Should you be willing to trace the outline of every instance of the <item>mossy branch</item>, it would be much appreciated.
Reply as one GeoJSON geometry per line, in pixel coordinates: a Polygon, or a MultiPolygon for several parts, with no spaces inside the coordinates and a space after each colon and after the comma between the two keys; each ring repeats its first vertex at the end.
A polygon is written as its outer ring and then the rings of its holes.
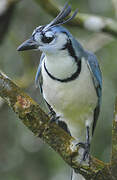
{"type": "MultiPolygon", "coordinates": [[[[78,13],[74,19],[70,22],[67,24],[71,24],[69,25],[80,27],[90,31],[99,32],[104,32],[114,36],[117,37],[117,21],[113,19],[105,17],[94,15],[86,14],[78,12],[78,13]]],[[[60,8],[58,8],[58,7],[54,1],[50,0],[35,0],[45,11],[54,17],[56,17],[59,12],[60,12],[60,8]]],[[[79,10],[80,11],[79,7],[77,7],[79,10]]]]}
{"type": "Polygon", "coordinates": [[[77,172],[81,174],[88,180],[94,179],[97,180],[103,180],[101,179],[111,180],[115,178],[117,174],[116,172],[117,166],[117,122],[116,118],[117,110],[117,106],[115,106],[115,120],[113,124],[113,150],[112,159],[110,164],[105,164],[97,159],[93,157],[91,157],[90,164],[90,166],[78,164],[80,163],[77,161],[78,155],[79,157],[78,150],[80,148],[75,146],[76,142],[75,139],[68,134],[54,123],[49,123],[49,119],[50,120],[48,116],[40,107],[34,100],[25,93],[14,83],[5,75],[1,72],[0,73],[0,95],[7,103],[19,117],[19,119],[23,122],[25,126],[29,128],[34,134],[35,135],[39,137],[56,151],[64,160],[64,161],[77,171],[77,172]]]}

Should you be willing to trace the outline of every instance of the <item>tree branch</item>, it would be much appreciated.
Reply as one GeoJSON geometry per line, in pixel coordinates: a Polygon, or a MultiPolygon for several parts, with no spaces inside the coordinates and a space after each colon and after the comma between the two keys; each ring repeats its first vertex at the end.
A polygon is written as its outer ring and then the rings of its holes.
{"type": "Polygon", "coordinates": [[[15,84],[5,75],[1,72],[0,73],[0,95],[8,104],[19,117],[25,125],[27,127],[31,130],[34,134],[35,135],[40,137],[61,155],[67,163],[71,164],[71,156],[74,156],[74,154],[77,154],[77,148],[73,148],[72,146],[72,142],[74,139],[65,132],[64,131],[64,130],[60,128],[54,123],[49,123],[49,118],[46,113],[42,111],[38,104],[26,94],[15,84]]]}
{"type": "Polygon", "coordinates": [[[116,174],[117,164],[117,148],[116,144],[117,140],[117,122],[116,118],[117,110],[117,106],[114,107],[116,107],[115,112],[115,120],[113,124],[113,153],[112,160],[110,164],[105,164],[97,159],[93,157],[91,157],[90,164],[90,166],[89,166],[85,164],[81,165],[78,161],[79,154],[78,153],[79,147],[75,147],[76,143],[75,139],[68,134],[54,123],[49,123],[49,119],[48,115],[44,112],[42,110],[38,104],[26,94],[15,84],[5,75],[1,72],[0,73],[0,95],[8,104],[19,117],[25,125],[27,127],[37,136],[41,138],[44,142],[48,143],[55,151],[59,153],[66,163],[70,165],[73,168],[79,173],[83,175],[87,180],[95,179],[96,180],[111,180],[115,178],[117,173],[116,174]]]}
{"type": "MultiPolygon", "coordinates": [[[[92,15],[88,14],[78,13],[74,19],[67,24],[69,24],[73,26],[78,26],[87,30],[93,31],[96,32],[104,32],[114,36],[117,37],[117,22],[114,20],[113,19],[100,16],[92,15]]],[[[43,9],[54,17],[56,17],[56,16],[60,11],[60,10],[55,3],[51,0],[35,0],[43,9]]]]}

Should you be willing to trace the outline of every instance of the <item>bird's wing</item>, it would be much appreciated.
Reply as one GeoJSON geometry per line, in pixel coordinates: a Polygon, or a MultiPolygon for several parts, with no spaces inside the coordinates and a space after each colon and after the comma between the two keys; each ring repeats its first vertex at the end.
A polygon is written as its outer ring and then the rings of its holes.
{"type": "Polygon", "coordinates": [[[102,78],[101,73],[98,62],[96,56],[92,53],[84,50],[82,46],[77,40],[72,37],[70,38],[72,43],[73,48],[75,51],[76,57],[77,55],[78,59],[81,59],[83,57],[84,57],[86,61],[88,66],[91,73],[92,79],[94,84],[94,88],[95,87],[98,99],[97,105],[94,111],[94,120],[92,129],[92,133],[93,135],[94,131],[98,117],[99,116],[100,108],[102,93],[102,78]]]}
{"type": "Polygon", "coordinates": [[[94,84],[94,88],[95,87],[98,98],[98,102],[96,107],[94,111],[94,120],[93,124],[92,133],[93,134],[96,124],[99,114],[100,110],[101,99],[102,95],[102,77],[100,69],[96,56],[92,53],[89,53],[88,51],[87,61],[88,66],[91,73],[92,79],[94,84]]]}
{"type": "Polygon", "coordinates": [[[45,56],[45,55],[43,52],[40,59],[40,61],[37,71],[35,79],[35,85],[37,89],[39,86],[40,89],[41,94],[42,92],[42,80],[41,69],[42,61],[44,60],[45,56]]]}
{"type": "Polygon", "coordinates": [[[80,43],[75,39],[72,36],[70,39],[72,43],[73,48],[75,51],[75,53],[79,60],[80,59],[83,57],[84,57],[87,62],[89,69],[91,73],[94,84],[97,94],[97,95],[99,99],[99,101],[101,101],[102,89],[102,78],[100,69],[98,63],[96,56],[92,53],[84,50],[80,43]]]}

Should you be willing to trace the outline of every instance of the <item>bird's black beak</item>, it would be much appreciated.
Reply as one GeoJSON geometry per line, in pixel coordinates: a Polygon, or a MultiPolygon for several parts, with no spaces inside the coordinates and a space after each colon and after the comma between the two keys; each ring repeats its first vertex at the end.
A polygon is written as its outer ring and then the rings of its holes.
{"type": "Polygon", "coordinates": [[[18,51],[22,51],[34,49],[37,49],[38,46],[36,41],[34,41],[32,37],[31,38],[22,43],[17,49],[18,51]]]}

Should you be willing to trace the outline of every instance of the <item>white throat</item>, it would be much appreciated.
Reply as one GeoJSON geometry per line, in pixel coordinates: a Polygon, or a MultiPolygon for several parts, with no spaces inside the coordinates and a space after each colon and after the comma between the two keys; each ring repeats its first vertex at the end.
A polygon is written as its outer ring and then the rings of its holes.
{"type": "Polygon", "coordinates": [[[71,55],[70,57],[67,50],[65,50],[61,52],[57,52],[56,54],[47,54],[46,52],[45,63],[46,67],[49,73],[53,76],[60,79],[63,79],[71,77],[71,75],[75,73],[77,69],[77,65],[74,59],[73,57],[72,59],[71,55]]]}

